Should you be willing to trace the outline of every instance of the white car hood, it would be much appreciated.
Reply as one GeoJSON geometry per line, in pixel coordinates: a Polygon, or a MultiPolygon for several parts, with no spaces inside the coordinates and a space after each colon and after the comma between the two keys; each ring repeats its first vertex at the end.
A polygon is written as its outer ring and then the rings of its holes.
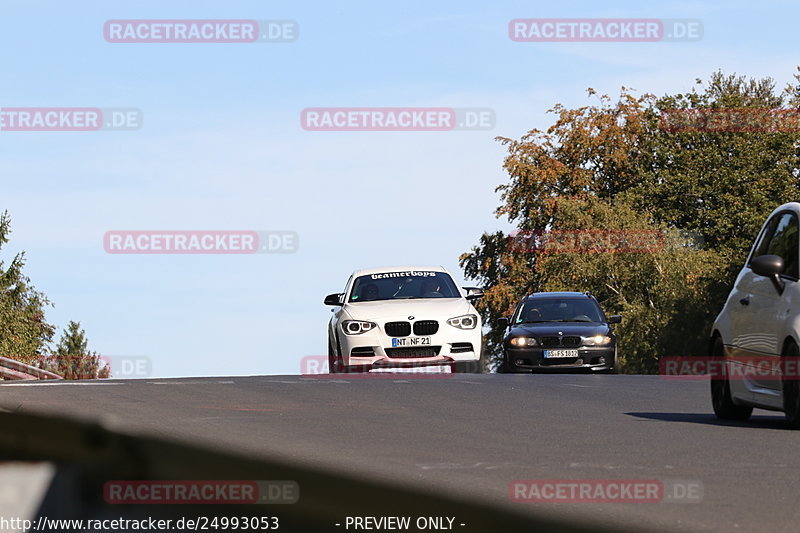
{"type": "Polygon", "coordinates": [[[436,319],[443,321],[454,317],[476,312],[465,298],[424,298],[426,299],[392,300],[370,302],[346,303],[343,308],[352,319],[371,321],[396,320],[409,320],[408,316],[415,316],[414,320],[436,319]]]}

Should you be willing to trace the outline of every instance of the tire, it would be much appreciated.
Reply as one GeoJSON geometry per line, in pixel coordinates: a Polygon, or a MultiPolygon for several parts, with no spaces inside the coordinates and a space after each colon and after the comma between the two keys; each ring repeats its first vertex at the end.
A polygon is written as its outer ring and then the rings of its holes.
{"type": "Polygon", "coordinates": [[[534,371],[526,369],[521,369],[516,367],[508,360],[507,356],[504,352],[496,371],[497,373],[510,374],[532,374],[534,371]]]}
{"type": "MultiPolygon", "coordinates": [[[[782,380],[783,406],[786,420],[792,429],[800,429],[800,381],[798,381],[798,376],[794,375],[789,377],[789,379],[782,380]]],[[[800,349],[793,341],[784,348],[783,356],[796,358],[800,356],[800,349]]],[[[795,368],[792,364],[789,368],[795,368]]]]}
{"type": "Polygon", "coordinates": [[[477,366],[477,362],[455,362],[452,366],[453,373],[476,373],[475,367],[477,366]]]}
{"type": "MultiPolygon", "coordinates": [[[[749,419],[753,411],[753,407],[736,405],[732,399],[729,380],[726,375],[719,379],[711,379],[711,390],[712,404],[715,414],[719,419],[730,420],[744,421],[749,419]]],[[[724,355],[724,349],[722,341],[720,337],[715,337],[712,346],[711,356],[716,359],[723,359],[724,355]]]]}
{"type": "Polygon", "coordinates": [[[473,361],[456,362],[452,364],[453,373],[464,373],[479,374],[483,373],[483,358],[473,361]]]}
{"type": "Polygon", "coordinates": [[[515,368],[507,362],[503,361],[497,368],[497,373],[506,374],[528,374],[533,373],[530,371],[522,370],[515,368]]]}
{"type": "Polygon", "coordinates": [[[340,354],[341,352],[337,341],[335,350],[329,341],[328,345],[328,350],[329,374],[343,373],[345,371],[343,367],[342,358],[340,354]]]}

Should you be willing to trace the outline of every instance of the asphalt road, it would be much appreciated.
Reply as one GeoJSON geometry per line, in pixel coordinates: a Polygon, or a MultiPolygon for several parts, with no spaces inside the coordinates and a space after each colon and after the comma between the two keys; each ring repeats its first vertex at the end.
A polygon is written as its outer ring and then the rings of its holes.
{"type": "Polygon", "coordinates": [[[382,375],[373,379],[287,376],[11,383],[0,384],[0,407],[10,411],[43,412],[99,419],[128,431],[181,439],[221,449],[315,465],[374,478],[493,502],[519,510],[587,519],[596,523],[628,525],[668,531],[798,531],[800,488],[800,433],[786,429],[782,414],[756,410],[748,423],[720,423],[712,415],[707,381],[672,381],[655,376],[590,375],[456,375],[420,378],[397,375],[382,375]],[[695,491],[686,503],[511,503],[508,485],[519,479],[559,479],[660,480],[671,488],[677,479],[695,491]]]}

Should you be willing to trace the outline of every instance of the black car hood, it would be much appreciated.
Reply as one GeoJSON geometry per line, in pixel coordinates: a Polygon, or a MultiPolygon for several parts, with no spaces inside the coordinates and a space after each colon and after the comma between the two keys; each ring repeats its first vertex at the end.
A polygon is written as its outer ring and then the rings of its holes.
{"type": "Polygon", "coordinates": [[[586,322],[543,322],[541,323],[518,324],[511,327],[511,335],[516,336],[545,336],[554,335],[571,336],[576,335],[581,336],[608,335],[611,330],[608,325],[604,323],[586,322]]]}

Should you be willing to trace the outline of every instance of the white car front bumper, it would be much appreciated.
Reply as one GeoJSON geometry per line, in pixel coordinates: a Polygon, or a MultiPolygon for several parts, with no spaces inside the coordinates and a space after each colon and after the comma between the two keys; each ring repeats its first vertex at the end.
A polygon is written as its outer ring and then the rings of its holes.
{"type": "Polygon", "coordinates": [[[347,335],[339,328],[339,336],[342,359],[345,366],[356,367],[400,367],[444,365],[460,362],[478,361],[480,357],[482,337],[480,325],[470,330],[464,330],[451,326],[444,320],[438,319],[438,331],[430,335],[411,335],[395,336],[387,334],[385,328],[388,321],[379,324],[373,330],[357,335],[347,335]],[[430,338],[430,344],[410,346],[396,346],[404,339],[409,344],[420,338],[430,338]]]}

